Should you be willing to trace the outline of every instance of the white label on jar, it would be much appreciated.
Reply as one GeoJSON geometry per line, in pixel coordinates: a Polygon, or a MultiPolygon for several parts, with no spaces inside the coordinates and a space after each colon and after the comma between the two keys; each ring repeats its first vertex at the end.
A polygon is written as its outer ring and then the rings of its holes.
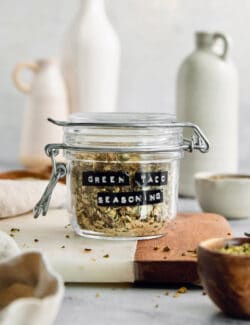
{"type": "Polygon", "coordinates": [[[118,207],[121,206],[132,206],[151,205],[161,203],[164,201],[163,196],[163,190],[157,187],[167,185],[168,181],[168,171],[146,172],[136,172],[133,174],[121,171],[114,171],[116,172],[109,171],[105,172],[101,171],[87,171],[82,173],[82,185],[95,187],[110,188],[103,191],[97,192],[97,205],[102,206],[118,207]],[[128,187],[123,191],[119,190],[117,193],[116,188],[124,187],[128,187]],[[145,189],[145,187],[155,187],[151,190],[145,189]],[[114,187],[114,192],[112,191],[111,187],[114,187]]]}
{"type": "Polygon", "coordinates": [[[129,185],[129,177],[127,173],[123,172],[114,172],[110,171],[108,172],[104,172],[86,171],[88,172],[83,172],[82,182],[83,186],[124,186],[129,185]]]}
{"type": "Polygon", "coordinates": [[[161,190],[151,190],[147,191],[125,192],[117,192],[119,193],[113,192],[109,193],[105,192],[99,192],[97,195],[97,201],[99,206],[109,206],[113,207],[122,206],[129,206],[148,205],[155,204],[163,202],[163,191],[161,190]]]}
{"type": "MultiPolygon", "coordinates": [[[[83,172],[82,181],[83,186],[123,186],[130,185],[130,181],[129,176],[126,172],[114,172],[110,171],[106,172],[91,171],[83,172]]],[[[159,171],[157,172],[135,172],[134,176],[133,183],[138,186],[155,186],[166,185],[168,182],[168,171],[159,171]]]]}
{"type": "Polygon", "coordinates": [[[166,185],[168,181],[168,172],[166,171],[160,171],[156,172],[136,172],[135,175],[134,180],[137,185],[148,186],[166,185]]]}

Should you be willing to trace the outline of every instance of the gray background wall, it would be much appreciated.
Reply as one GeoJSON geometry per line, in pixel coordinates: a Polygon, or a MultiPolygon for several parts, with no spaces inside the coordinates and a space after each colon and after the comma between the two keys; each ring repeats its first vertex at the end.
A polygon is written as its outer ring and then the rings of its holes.
{"type": "MultiPolygon", "coordinates": [[[[240,170],[249,172],[250,166],[250,148],[249,144],[250,132],[250,113],[249,109],[250,101],[250,0],[106,0],[108,14],[121,39],[122,45],[122,62],[119,99],[119,110],[126,111],[152,111],[173,112],[175,100],[174,94],[176,71],[183,58],[193,50],[193,34],[195,30],[221,31],[229,33],[232,37],[234,42],[232,56],[239,70],[240,82],[240,170]]],[[[18,155],[18,147],[22,113],[25,105],[25,96],[17,91],[12,84],[11,73],[15,63],[39,58],[59,55],[62,44],[62,40],[67,27],[79,8],[79,0],[0,0],[0,153],[0,162],[9,163],[17,161],[18,155]]]]}

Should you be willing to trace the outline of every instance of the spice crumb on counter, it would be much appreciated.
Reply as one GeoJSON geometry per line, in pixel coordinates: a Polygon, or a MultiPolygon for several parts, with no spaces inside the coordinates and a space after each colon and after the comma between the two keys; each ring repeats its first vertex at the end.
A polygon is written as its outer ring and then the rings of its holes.
{"type": "Polygon", "coordinates": [[[197,250],[195,249],[193,250],[187,250],[186,252],[182,253],[182,256],[195,257],[197,257],[197,250]]]}
{"type": "Polygon", "coordinates": [[[70,237],[69,235],[65,235],[65,236],[68,240],[70,237]]]}
{"type": "Polygon", "coordinates": [[[102,257],[105,258],[109,258],[110,257],[109,254],[106,254],[102,257]]]}
{"type": "Polygon", "coordinates": [[[12,237],[14,237],[14,234],[12,233],[9,235],[12,237]]]}
{"type": "Polygon", "coordinates": [[[62,244],[61,248],[65,248],[64,244],[63,246],[62,244]]]}
{"type": "Polygon", "coordinates": [[[197,254],[197,250],[195,249],[193,250],[187,250],[187,253],[197,254]]]}
{"type": "Polygon", "coordinates": [[[157,304],[156,303],[155,308],[159,308],[159,304],[157,304]]]}
{"type": "Polygon", "coordinates": [[[18,228],[11,228],[10,232],[20,232],[20,229],[18,228]]]}
{"type": "Polygon", "coordinates": [[[38,243],[36,242],[38,242],[40,241],[36,238],[35,237],[34,242],[38,243]]]}
{"type": "Polygon", "coordinates": [[[189,290],[185,287],[181,287],[174,293],[173,297],[176,298],[180,296],[180,295],[185,293],[189,290]]]}
{"type": "Polygon", "coordinates": [[[169,291],[166,291],[165,294],[165,296],[169,296],[169,291]]]}
{"type": "Polygon", "coordinates": [[[160,248],[156,246],[157,247],[155,247],[152,249],[156,251],[160,248]]]}
{"type": "Polygon", "coordinates": [[[181,294],[188,292],[187,291],[189,290],[185,287],[181,287],[176,291],[181,294]]]}
{"type": "Polygon", "coordinates": [[[92,251],[92,249],[90,248],[84,248],[84,252],[88,253],[92,251]]]}
{"type": "Polygon", "coordinates": [[[167,246],[166,246],[161,250],[164,252],[169,252],[170,250],[171,249],[167,246]]]}

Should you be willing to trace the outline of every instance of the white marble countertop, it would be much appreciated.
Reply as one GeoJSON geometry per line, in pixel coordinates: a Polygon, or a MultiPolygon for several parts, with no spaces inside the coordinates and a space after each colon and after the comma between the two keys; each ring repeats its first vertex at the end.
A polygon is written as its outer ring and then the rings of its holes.
{"type": "MultiPolygon", "coordinates": [[[[54,325],[83,324],[120,325],[124,324],[151,325],[158,324],[178,325],[189,324],[193,325],[222,324],[249,324],[249,321],[234,320],[224,316],[203,292],[201,288],[194,287],[190,286],[187,293],[181,295],[177,298],[172,297],[178,288],[178,287],[169,286],[147,287],[127,285],[106,285],[95,284],[91,285],[66,285],[66,289],[65,296],[56,321],[54,325]],[[169,296],[165,295],[168,290],[169,296]]],[[[245,230],[250,231],[250,224],[249,220],[230,221],[235,236],[241,236],[245,230]]],[[[199,207],[194,200],[180,199],[179,206],[179,211],[199,211],[199,207]]]]}

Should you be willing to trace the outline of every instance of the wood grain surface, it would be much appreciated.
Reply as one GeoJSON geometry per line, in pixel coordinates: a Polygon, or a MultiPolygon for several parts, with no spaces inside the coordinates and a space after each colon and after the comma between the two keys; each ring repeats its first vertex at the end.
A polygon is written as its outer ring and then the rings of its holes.
{"type": "MultiPolygon", "coordinates": [[[[32,178],[36,179],[49,180],[51,176],[52,171],[52,167],[51,166],[47,166],[47,167],[35,169],[31,169],[15,170],[4,172],[0,173],[0,180],[19,180],[27,178],[32,178]]],[[[66,177],[63,177],[63,178],[58,181],[62,183],[66,184],[66,177]]]]}
{"type": "Polygon", "coordinates": [[[196,214],[181,214],[167,226],[167,231],[166,236],[153,240],[138,241],[135,256],[135,278],[136,282],[158,283],[199,283],[199,279],[197,271],[197,255],[196,253],[199,242],[209,238],[218,237],[231,237],[232,235],[230,226],[224,217],[215,214],[201,213],[196,214]]]}

